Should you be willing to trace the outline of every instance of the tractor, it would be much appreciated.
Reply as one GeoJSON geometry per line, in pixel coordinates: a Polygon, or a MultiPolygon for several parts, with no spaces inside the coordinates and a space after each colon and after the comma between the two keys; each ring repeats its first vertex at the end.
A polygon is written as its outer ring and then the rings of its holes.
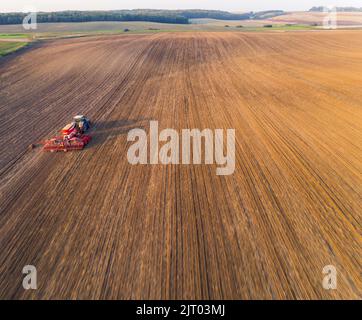
{"type": "Polygon", "coordinates": [[[44,145],[43,150],[52,152],[61,151],[67,152],[68,151],[81,150],[91,141],[91,136],[85,134],[90,128],[91,124],[88,118],[82,115],[78,115],[73,118],[73,122],[65,126],[61,131],[61,135],[45,141],[42,144],[44,145]]]}

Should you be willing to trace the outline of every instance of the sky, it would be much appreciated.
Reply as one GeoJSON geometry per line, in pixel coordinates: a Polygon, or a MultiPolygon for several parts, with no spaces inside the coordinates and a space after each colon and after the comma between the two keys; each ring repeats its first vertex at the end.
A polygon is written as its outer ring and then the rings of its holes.
{"type": "Polygon", "coordinates": [[[299,11],[308,10],[314,6],[349,6],[362,7],[362,0],[58,0],[0,0],[0,12],[9,12],[30,11],[29,8],[33,8],[37,11],[83,10],[101,10],[146,8],[157,9],[213,9],[230,11],[234,12],[257,11],[279,9],[287,11],[299,11]]]}

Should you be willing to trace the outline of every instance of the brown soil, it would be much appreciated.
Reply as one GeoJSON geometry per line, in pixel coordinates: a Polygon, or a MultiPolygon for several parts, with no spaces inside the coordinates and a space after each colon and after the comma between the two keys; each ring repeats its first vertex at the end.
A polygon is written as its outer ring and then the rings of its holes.
{"type": "Polygon", "coordinates": [[[336,31],[332,32],[260,33],[199,33],[136,35],[62,40],[36,47],[0,64],[0,298],[159,299],[300,299],[361,298],[362,88],[362,31],[336,31]],[[232,176],[216,176],[214,165],[153,165],[131,166],[127,160],[127,132],[133,128],[148,128],[149,120],[158,120],[161,128],[236,128],[236,170],[232,176]],[[94,122],[93,141],[83,152],[48,154],[28,146],[53,135],[77,113],[85,113],[94,122]],[[38,273],[38,290],[26,291],[22,288],[22,267],[28,264],[36,266],[38,273]],[[334,291],[324,291],[322,270],[325,265],[334,265],[338,271],[338,288],[334,291]]]}

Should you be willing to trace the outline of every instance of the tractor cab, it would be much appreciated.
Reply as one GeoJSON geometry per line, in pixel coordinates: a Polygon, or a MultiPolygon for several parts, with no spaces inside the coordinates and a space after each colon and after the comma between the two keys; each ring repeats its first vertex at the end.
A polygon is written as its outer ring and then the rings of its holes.
{"type": "Polygon", "coordinates": [[[83,133],[89,130],[90,128],[90,122],[88,118],[87,118],[83,115],[78,115],[73,118],[75,125],[80,132],[83,133]]]}

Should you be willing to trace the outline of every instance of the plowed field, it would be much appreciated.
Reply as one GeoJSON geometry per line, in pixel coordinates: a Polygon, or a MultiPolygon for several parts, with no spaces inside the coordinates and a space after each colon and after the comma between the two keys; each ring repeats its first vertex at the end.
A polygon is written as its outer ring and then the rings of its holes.
{"type": "Polygon", "coordinates": [[[362,31],[334,31],[329,32],[247,33],[175,33],[95,37],[48,42],[0,62],[0,297],[22,299],[36,298],[123,299],[300,299],[361,298],[362,90],[362,31]],[[236,167],[233,176],[216,176],[215,165],[130,165],[127,160],[127,132],[134,128],[148,128],[150,120],[158,120],[160,128],[236,129],[236,167]],[[29,144],[51,137],[77,113],[84,113],[94,122],[93,141],[83,152],[44,154],[40,148],[29,150],[29,144]],[[22,288],[23,266],[35,265],[38,273],[38,289],[26,291],[22,288]],[[324,290],[322,268],[333,264],[338,272],[338,290],[324,290]]]}

